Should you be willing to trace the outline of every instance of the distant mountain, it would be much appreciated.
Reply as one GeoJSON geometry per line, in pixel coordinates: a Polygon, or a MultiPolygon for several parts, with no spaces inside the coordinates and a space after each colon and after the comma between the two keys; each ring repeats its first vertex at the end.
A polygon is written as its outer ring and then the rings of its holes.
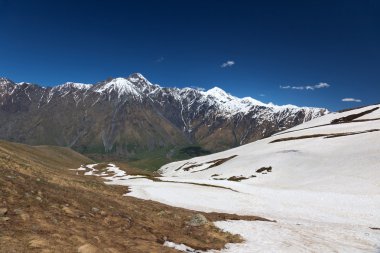
{"type": "Polygon", "coordinates": [[[126,78],[109,79],[93,85],[69,82],[55,87],[44,87],[29,83],[17,83],[5,78],[0,78],[0,139],[36,145],[45,144],[67,146],[84,153],[93,153],[98,154],[109,153],[125,157],[134,157],[137,153],[181,146],[199,145],[205,149],[212,151],[219,151],[254,141],[309,120],[326,114],[328,110],[321,108],[298,107],[292,105],[278,106],[271,104],[265,104],[250,97],[237,98],[216,87],[206,91],[190,88],[167,88],[151,83],[140,74],[136,73],[126,78]]]}

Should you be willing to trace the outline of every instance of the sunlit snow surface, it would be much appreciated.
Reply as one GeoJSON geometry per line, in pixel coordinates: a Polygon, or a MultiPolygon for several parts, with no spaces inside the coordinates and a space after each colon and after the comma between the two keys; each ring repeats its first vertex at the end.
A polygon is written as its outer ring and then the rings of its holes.
{"type": "Polygon", "coordinates": [[[202,211],[211,211],[249,215],[256,215],[276,220],[276,223],[252,221],[224,221],[216,222],[217,226],[232,233],[242,234],[246,241],[241,244],[229,244],[222,252],[374,252],[380,252],[380,231],[372,228],[380,228],[380,131],[330,138],[318,137],[270,143],[275,139],[320,134],[335,134],[361,132],[380,128],[380,109],[357,119],[371,120],[329,125],[331,120],[365,111],[376,107],[376,105],[347,112],[330,114],[268,138],[230,150],[185,161],[177,162],[166,165],[160,169],[162,182],[155,182],[145,178],[134,178],[130,180],[131,176],[124,174],[113,164],[108,169],[116,175],[106,177],[108,184],[129,185],[131,192],[126,195],[156,201],[175,206],[202,211]],[[212,161],[233,156],[237,156],[219,165],[208,168],[212,161]],[[255,170],[269,166],[273,167],[271,172],[259,173],[255,170]],[[233,176],[249,178],[238,182],[226,180],[233,176]],[[220,186],[211,187],[206,185],[220,186]]]}

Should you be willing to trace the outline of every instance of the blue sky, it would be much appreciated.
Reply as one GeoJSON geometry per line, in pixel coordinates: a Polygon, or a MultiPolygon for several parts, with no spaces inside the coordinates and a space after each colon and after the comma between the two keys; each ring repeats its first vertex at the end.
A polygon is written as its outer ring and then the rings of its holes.
{"type": "Polygon", "coordinates": [[[48,85],[54,85],[69,81],[92,83],[111,77],[127,76],[134,72],[140,72],[151,81],[166,86],[194,86],[206,88],[217,86],[238,97],[251,96],[264,102],[324,107],[334,110],[380,102],[380,1],[249,1],[107,1],[40,1],[0,0],[0,76],[8,77],[17,82],[25,81],[48,85]],[[343,98],[354,98],[362,102],[342,102],[343,98]]]}

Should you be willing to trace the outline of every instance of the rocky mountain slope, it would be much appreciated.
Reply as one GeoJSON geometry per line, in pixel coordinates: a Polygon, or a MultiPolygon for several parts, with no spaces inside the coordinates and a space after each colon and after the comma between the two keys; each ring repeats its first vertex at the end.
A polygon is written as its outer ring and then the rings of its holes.
{"type": "Polygon", "coordinates": [[[45,144],[71,147],[83,153],[110,153],[126,157],[133,157],[137,152],[150,151],[177,146],[199,145],[210,151],[219,151],[257,140],[327,113],[326,109],[266,104],[251,98],[237,98],[216,87],[207,91],[188,88],[165,88],[151,83],[140,74],[133,74],[126,78],[118,78],[106,80],[95,85],[75,83],[67,83],[53,87],[44,87],[28,83],[15,83],[5,78],[0,78],[0,139],[8,140],[36,145],[45,144]]]}

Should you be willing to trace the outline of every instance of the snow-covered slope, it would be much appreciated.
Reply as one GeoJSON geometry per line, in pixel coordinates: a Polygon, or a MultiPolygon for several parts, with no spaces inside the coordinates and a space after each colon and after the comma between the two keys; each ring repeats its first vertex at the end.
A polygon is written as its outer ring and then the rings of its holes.
{"type": "Polygon", "coordinates": [[[265,139],[223,152],[166,165],[161,169],[161,173],[166,176],[216,180],[221,179],[227,179],[234,176],[248,178],[243,182],[274,187],[292,189],[300,189],[341,192],[366,193],[375,191],[380,194],[380,113],[379,104],[355,110],[339,113],[333,113],[305,123],[265,139]],[[374,110],[350,122],[337,124],[331,124],[332,120],[367,111],[374,110]],[[209,167],[215,163],[211,161],[237,156],[217,166],[209,167]],[[255,172],[263,167],[272,167],[271,172],[264,174],[255,172]],[[378,183],[372,179],[379,179],[378,183]]]}
{"type": "Polygon", "coordinates": [[[247,241],[243,244],[230,245],[222,252],[368,252],[380,252],[380,104],[354,110],[330,114],[303,124],[265,139],[222,152],[166,165],[161,168],[161,181],[153,181],[144,178],[131,180],[118,178],[107,183],[131,186],[128,195],[146,199],[150,199],[172,205],[196,210],[234,213],[248,215],[257,215],[278,221],[275,223],[239,221],[217,222],[218,226],[230,232],[243,234],[247,241]]]}

